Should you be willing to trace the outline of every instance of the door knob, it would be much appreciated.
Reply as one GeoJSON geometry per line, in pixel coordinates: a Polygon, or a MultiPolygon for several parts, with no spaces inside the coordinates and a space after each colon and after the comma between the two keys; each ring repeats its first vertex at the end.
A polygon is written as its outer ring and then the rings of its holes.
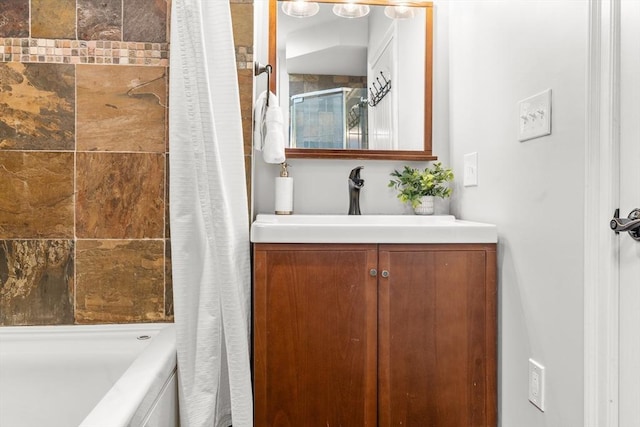
{"type": "Polygon", "coordinates": [[[636,241],[640,241],[640,209],[635,209],[630,212],[627,218],[619,218],[619,209],[616,209],[613,218],[610,222],[610,228],[617,234],[621,232],[628,232],[631,237],[636,241]]]}

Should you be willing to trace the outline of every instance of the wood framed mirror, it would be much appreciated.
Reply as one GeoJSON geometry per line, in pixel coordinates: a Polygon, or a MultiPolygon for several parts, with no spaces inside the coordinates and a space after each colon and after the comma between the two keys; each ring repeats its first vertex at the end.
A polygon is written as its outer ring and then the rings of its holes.
{"type": "Polygon", "coordinates": [[[277,95],[289,130],[287,158],[379,159],[390,160],[433,160],[437,158],[432,152],[433,24],[433,3],[425,1],[361,0],[348,1],[334,0],[316,0],[320,10],[315,16],[302,18],[287,16],[283,11],[284,0],[269,0],[269,63],[272,67],[270,90],[277,95]],[[356,18],[337,16],[340,7],[367,6],[367,16],[356,18]],[[412,17],[408,19],[397,19],[394,10],[407,9],[412,17]]]}

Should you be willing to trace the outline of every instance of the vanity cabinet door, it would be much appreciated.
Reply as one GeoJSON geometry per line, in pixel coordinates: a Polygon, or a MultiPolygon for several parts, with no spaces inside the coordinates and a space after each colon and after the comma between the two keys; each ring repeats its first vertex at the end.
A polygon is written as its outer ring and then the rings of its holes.
{"type": "Polygon", "coordinates": [[[495,245],[459,245],[380,245],[379,259],[381,275],[379,281],[379,426],[460,427],[482,426],[496,427],[496,268],[495,245]]]}
{"type": "Polygon", "coordinates": [[[277,426],[377,426],[377,361],[376,357],[377,299],[377,279],[370,271],[377,268],[377,245],[265,244],[255,244],[254,249],[254,369],[255,423],[256,427],[277,426]]]}

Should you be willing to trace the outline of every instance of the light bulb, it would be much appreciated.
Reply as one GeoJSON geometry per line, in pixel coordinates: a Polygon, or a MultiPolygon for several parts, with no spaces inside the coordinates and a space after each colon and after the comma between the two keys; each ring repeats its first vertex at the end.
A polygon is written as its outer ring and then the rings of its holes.
{"type": "Polygon", "coordinates": [[[351,3],[346,3],[342,4],[338,4],[334,5],[333,9],[333,13],[338,16],[345,18],[358,18],[366,16],[369,13],[370,9],[368,5],[362,5],[351,3]]]}
{"type": "Polygon", "coordinates": [[[319,5],[315,2],[310,2],[303,0],[296,0],[292,1],[286,1],[282,2],[282,11],[286,14],[293,17],[300,18],[311,17],[318,13],[319,9],[319,5]]]}
{"type": "Polygon", "coordinates": [[[385,7],[385,15],[392,19],[409,19],[414,18],[415,14],[415,9],[411,7],[402,5],[396,6],[389,6],[385,7]]]}

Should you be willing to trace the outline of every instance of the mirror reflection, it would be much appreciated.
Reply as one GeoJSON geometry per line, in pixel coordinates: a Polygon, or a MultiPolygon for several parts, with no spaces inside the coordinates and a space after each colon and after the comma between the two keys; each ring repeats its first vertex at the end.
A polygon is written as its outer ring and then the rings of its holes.
{"type": "Polygon", "coordinates": [[[291,8],[310,2],[278,2],[275,8],[277,36],[270,62],[276,64],[274,76],[276,81],[279,100],[289,128],[289,149],[334,150],[413,151],[431,154],[431,58],[427,53],[430,47],[431,28],[427,28],[429,10],[425,7],[414,7],[354,4],[313,3],[312,11],[291,8]]]}

